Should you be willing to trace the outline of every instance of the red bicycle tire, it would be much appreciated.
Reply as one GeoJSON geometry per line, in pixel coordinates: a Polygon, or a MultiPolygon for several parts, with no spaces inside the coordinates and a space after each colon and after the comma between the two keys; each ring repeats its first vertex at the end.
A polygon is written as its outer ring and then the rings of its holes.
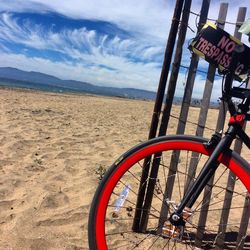
{"type": "MultiPolygon", "coordinates": [[[[189,150],[207,155],[209,156],[212,151],[208,149],[204,146],[205,139],[189,136],[167,136],[154,139],[146,142],[132,149],[120,157],[111,167],[106,176],[105,176],[97,190],[95,197],[92,204],[89,222],[89,243],[90,249],[108,249],[106,244],[105,233],[105,214],[109,199],[113,189],[123,174],[136,162],[150,155],[168,150],[189,150]]],[[[250,165],[237,154],[230,150],[217,159],[238,176],[249,192],[250,190],[250,165]]]]}

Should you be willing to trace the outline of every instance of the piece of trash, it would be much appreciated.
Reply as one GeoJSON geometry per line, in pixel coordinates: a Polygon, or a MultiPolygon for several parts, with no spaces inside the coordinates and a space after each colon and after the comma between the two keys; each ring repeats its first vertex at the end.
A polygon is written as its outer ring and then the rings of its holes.
{"type": "Polygon", "coordinates": [[[116,200],[115,205],[114,212],[117,213],[118,213],[120,209],[123,205],[129,193],[131,187],[130,185],[126,185],[120,194],[118,199],[116,200]]]}

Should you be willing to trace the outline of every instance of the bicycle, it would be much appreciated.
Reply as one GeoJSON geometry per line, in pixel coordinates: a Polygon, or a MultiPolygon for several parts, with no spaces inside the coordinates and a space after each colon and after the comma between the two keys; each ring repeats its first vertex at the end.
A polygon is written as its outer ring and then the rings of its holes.
{"type": "Polygon", "coordinates": [[[106,173],[96,191],[90,210],[88,230],[90,249],[174,249],[211,249],[217,247],[221,249],[241,249],[249,233],[248,220],[240,222],[241,214],[250,208],[250,201],[248,193],[250,189],[250,164],[230,148],[234,140],[239,137],[250,150],[250,139],[243,129],[245,122],[250,119],[249,109],[250,101],[250,89],[234,87],[232,86],[235,68],[237,67],[237,51],[226,74],[222,94],[222,99],[227,105],[231,117],[225,134],[219,133],[214,134],[210,140],[195,136],[181,135],[165,136],[152,139],[136,146],[118,158],[106,173]],[[233,101],[234,96],[242,100],[237,107],[233,101]],[[238,233],[241,224],[247,233],[238,233]],[[220,216],[223,210],[228,211],[222,219],[220,216]],[[225,195],[229,199],[224,199],[225,195]]]}

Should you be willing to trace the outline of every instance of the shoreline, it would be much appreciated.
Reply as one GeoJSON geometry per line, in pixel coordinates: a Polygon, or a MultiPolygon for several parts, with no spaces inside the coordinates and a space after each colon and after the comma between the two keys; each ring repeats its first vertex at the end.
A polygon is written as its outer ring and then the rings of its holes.
{"type": "MultiPolygon", "coordinates": [[[[100,97],[107,98],[112,98],[125,100],[149,102],[151,103],[155,103],[155,100],[147,99],[136,98],[132,98],[121,96],[103,95],[93,94],[85,92],[71,91],[73,92],[61,91],[63,92],[45,90],[37,89],[22,87],[14,87],[0,84],[0,89],[16,90],[21,91],[33,92],[37,92],[59,95],[67,95],[86,96],[100,97]]],[[[211,102],[209,109],[213,109],[218,110],[219,108],[218,104],[215,104],[215,102],[211,102]]],[[[200,103],[192,103],[191,102],[190,107],[198,108],[200,107],[200,103]]],[[[173,101],[173,105],[181,106],[182,105],[182,101],[173,101]]],[[[165,100],[164,98],[162,105],[165,105],[165,100]]],[[[181,97],[176,97],[179,98],[181,97]]]]}
{"type": "Polygon", "coordinates": [[[131,98],[120,96],[102,95],[93,94],[85,92],[80,92],[76,91],[74,92],[70,92],[64,91],[60,92],[45,90],[29,88],[21,87],[16,87],[1,85],[0,83],[0,91],[1,89],[12,90],[21,92],[40,93],[46,93],[52,95],[63,95],[82,96],[99,97],[104,98],[119,99],[133,101],[133,100],[135,101],[152,102],[150,103],[154,102],[154,100],[150,100],[142,99],[131,98]]]}

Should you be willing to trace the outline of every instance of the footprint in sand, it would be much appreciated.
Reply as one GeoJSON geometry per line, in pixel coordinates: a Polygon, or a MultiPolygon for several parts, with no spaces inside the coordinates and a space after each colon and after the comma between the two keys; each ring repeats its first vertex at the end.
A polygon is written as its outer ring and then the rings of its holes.
{"type": "Polygon", "coordinates": [[[73,175],[75,175],[79,173],[79,160],[77,159],[66,159],[64,163],[65,165],[65,170],[69,173],[73,175]]]}
{"type": "Polygon", "coordinates": [[[0,202],[0,224],[3,224],[13,220],[16,217],[14,213],[13,214],[14,208],[14,200],[9,200],[11,201],[5,200],[4,200],[0,202]]]}
{"type": "Polygon", "coordinates": [[[27,170],[33,172],[41,172],[45,170],[45,167],[40,164],[34,164],[36,163],[32,164],[31,164],[26,167],[27,170]]]}
{"type": "MultiPolygon", "coordinates": [[[[59,226],[73,224],[81,224],[83,219],[83,211],[79,211],[73,210],[75,211],[72,211],[61,214],[56,215],[52,218],[47,219],[38,221],[37,224],[39,226],[59,226]]],[[[87,219],[87,216],[86,217],[87,219]]]]}
{"type": "Polygon", "coordinates": [[[8,200],[4,201],[5,200],[1,201],[0,202],[0,211],[4,211],[13,209],[13,206],[14,200],[6,201],[8,200]]]}
{"type": "Polygon", "coordinates": [[[40,238],[41,239],[30,239],[30,245],[29,249],[37,249],[42,250],[51,249],[52,247],[54,248],[53,244],[52,244],[48,241],[44,239],[40,238]]]}
{"type": "Polygon", "coordinates": [[[71,157],[73,155],[64,151],[60,152],[56,157],[56,159],[66,159],[71,157]]]}
{"type": "Polygon", "coordinates": [[[40,206],[40,207],[45,208],[52,209],[60,207],[65,205],[69,203],[69,199],[67,195],[65,193],[61,192],[56,192],[58,193],[51,193],[47,195],[43,198],[43,200],[40,206]]]}

